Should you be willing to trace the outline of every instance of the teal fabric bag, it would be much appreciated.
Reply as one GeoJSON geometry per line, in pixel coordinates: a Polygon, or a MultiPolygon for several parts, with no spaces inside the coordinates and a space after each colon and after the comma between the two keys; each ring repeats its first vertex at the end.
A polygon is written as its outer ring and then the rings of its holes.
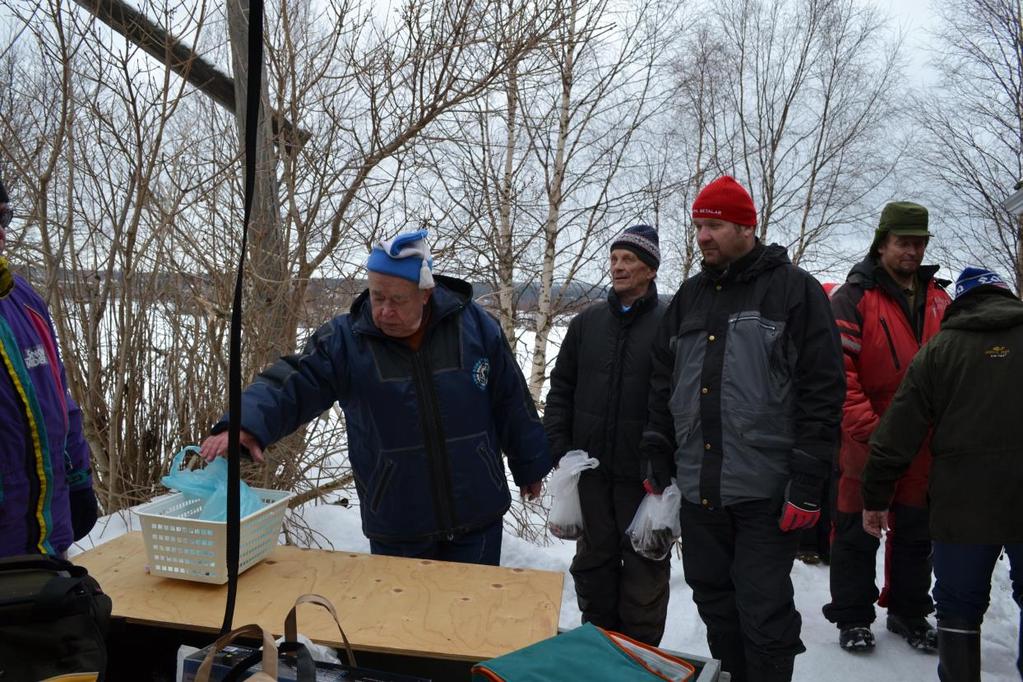
{"type": "Polygon", "coordinates": [[[549,682],[554,679],[563,682],[578,682],[666,680],[672,682],[685,682],[694,676],[695,669],[691,664],[651,646],[637,642],[623,635],[601,629],[589,624],[583,626],[497,658],[475,665],[472,671],[472,682],[549,682]]]}

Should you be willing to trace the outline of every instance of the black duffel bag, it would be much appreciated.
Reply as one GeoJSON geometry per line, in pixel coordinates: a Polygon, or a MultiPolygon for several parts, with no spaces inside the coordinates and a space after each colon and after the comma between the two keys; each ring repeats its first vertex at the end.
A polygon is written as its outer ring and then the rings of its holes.
{"type": "Polygon", "coordinates": [[[112,606],[111,600],[85,568],[49,555],[20,555],[0,559],[0,680],[34,681],[69,673],[95,673],[101,682],[104,678],[107,661],[106,639],[112,606]]]}
{"type": "Polygon", "coordinates": [[[283,642],[277,647],[267,631],[255,624],[243,626],[223,635],[212,645],[191,655],[185,660],[183,679],[195,682],[234,682],[242,679],[251,682],[278,682],[285,680],[296,682],[314,682],[321,679],[375,682],[431,682],[426,678],[381,672],[357,667],[354,652],[340,623],[337,612],[329,599],[318,594],[308,593],[297,598],[285,621],[283,642]],[[329,612],[338,628],[349,665],[315,662],[306,647],[298,642],[297,609],[300,604],[312,604],[320,606],[329,612]],[[262,638],[264,644],[259,650],[235,645],[228,661],[220,652],[235,639],[243,636],[262,638]],[[259,662],[262,670],[255,672],[250,670],[259,662]]]}

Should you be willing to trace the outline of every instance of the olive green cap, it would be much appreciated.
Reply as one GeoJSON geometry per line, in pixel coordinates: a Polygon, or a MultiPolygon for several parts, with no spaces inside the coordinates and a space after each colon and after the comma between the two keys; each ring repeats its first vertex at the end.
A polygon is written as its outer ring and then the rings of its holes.
{"type": "Polygon", "coordinates": [[[928,237],[932,236],[928,229],[928,211],[924,206],[911,202],[888,202],[882,211],[871,248],[871,253],[874,254],[887,233],[902,236],[921,236],[928,237]]]}

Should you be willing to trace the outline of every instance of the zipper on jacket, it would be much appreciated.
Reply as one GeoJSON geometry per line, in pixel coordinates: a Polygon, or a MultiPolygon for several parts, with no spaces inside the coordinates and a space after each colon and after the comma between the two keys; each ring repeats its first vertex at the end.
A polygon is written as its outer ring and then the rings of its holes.
{"type": "Polygon", "coordinates": [[[731,323],[734,328],[739,321],[756,321],[761,328],[771,331],[777,331],[777,326],[769,324],[770,323],[764,321],[762,317],[758,315],[744,315],[746,316],[739,315],[731,323]]]}
{"type": "Polygon", "coordinates": [[[884,317],[880,317],[880,323],[883,329],[891,353],[896,371],[901,369],[901,364],[898,358],[896,350],[889,327],[884,317]]]}
{"type": "Polygon", "coordinates": [[[417,398],[419,405],[423,431],[425,448],[428,459],[435,497],[435,514],[438,525],[438,532],[452,533],[455,525],[454,521],[451,483],[450,464],[442,431],[442,423],[437,404],[433,382],[428,364],[420,351],[413,351],[412,356],[417,398]]]}
{"type": "Polygon", "coordinates": [[[731,326],[734,327],[741,322],[756,322],[761,329],[766,329],[769,331],[777,331],[777,326],[764,321],[764,319],[758,315],[740,315],[731,321],[731,326]]]}
{"type": "Polygon", "coordinates": [[[605,415],[606,433],[608,450],[605,454],[607,459],[605,466],[613,472],[617,452],[617,432],[624,371],[624,364],[623,349],[625,348],[631,325],[622,324],[619,319],[619,325],[616,333],[615,348],[612,357],[615,364],[614,373],[611,378],[611,382],[605,415]]]}

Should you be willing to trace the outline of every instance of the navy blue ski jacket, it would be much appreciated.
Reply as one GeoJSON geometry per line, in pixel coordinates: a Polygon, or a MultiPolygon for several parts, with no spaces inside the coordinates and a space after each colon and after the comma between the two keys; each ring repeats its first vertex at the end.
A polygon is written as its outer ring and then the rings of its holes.
{"type": "MultiPolygon", "coordinates": [[[[429,301],[432,308],[423,341],[418,351],[383,334],[373,323],[367,291],[358,296],[349,314],[340,315],[318,329],[301,354],[285,356],[261,373],[243,393],[241,426],[265,447],[285,436],[338,402],[344,412],[349,440],[349,456],[359,496],[364,535],[389,542],[447,538],[492,524],[508,510],[511,500],[501,453],[506,453],[515,483],[521,486],[542,480],[553,465],[541,423],[519,367],[498,322],[472,300],[472,286],[453,278],[436,276],[437,285],[429,301]]],[[[213,428],[214,433],[227,429],[226,417],[213,428]]]]}

